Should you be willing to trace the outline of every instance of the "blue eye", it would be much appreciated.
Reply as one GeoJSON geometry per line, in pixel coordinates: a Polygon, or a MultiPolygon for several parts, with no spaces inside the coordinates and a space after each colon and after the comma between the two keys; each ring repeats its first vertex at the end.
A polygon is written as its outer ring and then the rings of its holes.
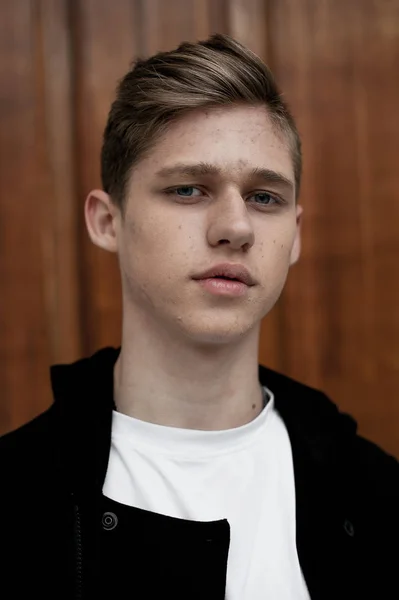
{"type": "Polygon", "coordinates": [[[197,196],[202,195],[202,193],[198,188],[191,186],[180,186],[169,191],[170,193],[174,193],[180,197],[189,198],[197,196]],[[193,193],[196,192],[198,193],[193,193]]]}
{"type": "Polygon", "coordinates": [[[277,198],[266,192],[257,192],[250,197],[253,198],[258,198],[258,202],[262,205],[265,206],[270,206],[276,204],[281,204],[280,200],[277,198]]]}

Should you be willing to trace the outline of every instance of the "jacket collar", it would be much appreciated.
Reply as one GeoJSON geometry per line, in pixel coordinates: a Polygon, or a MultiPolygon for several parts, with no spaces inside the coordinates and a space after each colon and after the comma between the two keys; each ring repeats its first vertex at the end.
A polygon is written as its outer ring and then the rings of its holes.
{"type": "MultiPolygon", "coordinates": [[[[68,464],[73,486],[85,486],[91,483],[97,487],[102,488],[106,473],[111,439],[112,411],[114,407],[113,394],[113,369],[121,349],[108,347],[101,350],[92,356],[68,365],[54,365],[51,369],[51,378],[56,410],[59,416],[61,441],[65,448],[64,457],[68,464]]],[[[342,446],[343,441],[351,439],[356,433],[356,422],[347,415],[340,413],[337,407],[322,393],[263,366],[259,364],[259,381],[271,389],[275,398],[275,406],[285,424],[292,444],[294,464],[299,451],[316,465],[325,467],[337,462],[337,452],[342,446]]]]}

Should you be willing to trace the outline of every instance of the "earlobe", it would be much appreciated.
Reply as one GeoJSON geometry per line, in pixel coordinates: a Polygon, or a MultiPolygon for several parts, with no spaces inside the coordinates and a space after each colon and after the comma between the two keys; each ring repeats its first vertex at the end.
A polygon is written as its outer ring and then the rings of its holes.
{"type": "Polygon", "coordinates": [[[117,244],[116,225],[117,209],[112,201],[111,196],[102,190],[92,190],[87,197],[85,204],[85,221],[89,236],[92,242],[99,247],[111,252],[117,252],[117,244]]]}
{"type": "Polygon", "coordinates": [[[301,227],[303,208],[298,205],[296,211],[296,231],[295,238],[291,252],[290,261],[290,266],[291,266],[297,263],[300,257],[301,251],[301,227]]]}

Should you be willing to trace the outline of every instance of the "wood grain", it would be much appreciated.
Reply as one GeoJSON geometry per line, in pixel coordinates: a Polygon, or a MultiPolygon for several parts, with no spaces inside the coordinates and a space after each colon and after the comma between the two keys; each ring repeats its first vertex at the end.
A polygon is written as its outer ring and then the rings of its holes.
{"type": "Polygon", "coordinates": [[[47,366],[51,360],[45,306],[45,265],[42,252],[43,232],[39,216],[46,190],[43,143],[40,134],[41,130],[39,105],[42,101],[37,75],[40,64],[37,34],[34,26],[35,14],[31,3],[18,0],[2,4],[0,40],[1,88],[0,167],[1,194],[0,209],[0,277],[1,284],[0,325],[0,336],[1,430],[6,431],[33,417],[51,402],[47,382],[47,366]]]}

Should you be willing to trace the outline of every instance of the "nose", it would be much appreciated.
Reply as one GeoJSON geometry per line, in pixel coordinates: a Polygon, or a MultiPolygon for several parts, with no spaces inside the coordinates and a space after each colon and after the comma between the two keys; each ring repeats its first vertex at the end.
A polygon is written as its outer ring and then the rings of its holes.
{"type": "Polygon", "coordinates": [[[225,197],[215,201],[211,208],[209,216],[208,241],[212,246],[227,244],[234,250],[248,250],[253,246],[255,238],[253,225],[251,221],[245,201],[239,193],[237,191],[228,193],[225,197]]]}

